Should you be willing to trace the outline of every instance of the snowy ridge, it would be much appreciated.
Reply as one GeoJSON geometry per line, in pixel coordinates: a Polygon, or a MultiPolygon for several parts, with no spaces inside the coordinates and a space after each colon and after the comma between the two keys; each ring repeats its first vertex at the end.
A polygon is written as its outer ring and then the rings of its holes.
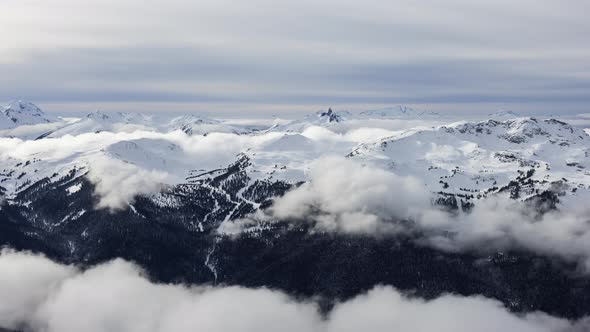
{"type": "MultiPolygon", "coordinates": [[[[79,178],[97,166],[95,161],[117,162],[150,172],[157,171],[169,186],[191,186],[220,197],[233,206],[225,211],[218,200],[211,203],[221,205],[216,212],[230,218],[240,205],[257,209],[263,198],[252,199],[253,186],[268,187],[275,183],[291,185],[308,180],[308,173],[314,160],[326,155],[348,156],[365,164],[372,164],[400,175],[416,177],[421,180],[434,195],[458,195],[481,198],[492,193],[508,192],[503,189],[527,173],[529,183],[518,190],[521,200],[545,190],[557,190],[566,195],[576,195],[576,191],[590,187],[590,138],[584,130],[555,119],[519,118],[473,122],[463,121],[435,127],[418,127],[395,131],[384,130],[376,131],[369,128],[350,128],[345,131],[334,131],[334,126],[359,117],[432,116],[403,107],[354,114],[349,112],[322,111],[287,124],[276,125],[264,130],[254,130],[255,126],[228,124],[223,121],[195,115],[177,117],[167,122],[150,115],[94,112],[75,122],[63,124],[60,128],[35,140],[0,138],[3,148],[0,160],[0,185],[5,196],[10,198],[40,181],[52,182],[67,177],[79,178]]],[[[184,203],[176,197],[153,192],[144,194],[160,206],[179,207],[184,203]]],[[[68,189],[69,195],[80,188],[75,184],[68,189]]]]}
{"type": "Polygon", "coordinates": [[[491,192],[499,192],[517,178],[522,178],[523,174],[528,174],[527,179],[531,179],[530,185],[519,193],[523,199],[544,190],[559,188],[563,194],[574,195],[578,189],[587,189],[590,185],[590,173],[587,168],[590,167],[590,137],[584,131],[554,119],[538,120],[534,118],[520,118],[506,121],[461,122],[428,130],[411,131],[373,143],[363,145],[349,154],[353,158],[377,163],[399,174],[415,176],[423,180],[432,192],[482,197],[491,192]]]}

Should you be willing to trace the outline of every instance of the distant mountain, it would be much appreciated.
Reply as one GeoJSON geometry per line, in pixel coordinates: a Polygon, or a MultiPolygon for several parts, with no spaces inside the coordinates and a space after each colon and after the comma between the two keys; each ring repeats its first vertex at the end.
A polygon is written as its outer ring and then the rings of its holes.
{"type": "Polygon", "coordinates": [[[49,123],[57,121],[57,119],[51,116],[46,115],[38,106],[30,102],[20,100],[11,102],[5,106],[0,107],[0,129],[10,129],[26,125],[33,125],[49,123]]]}
{"type": "MultiPolygon", "coordinates": [[[[330,131],[354,119],[434,117],[404,107],[356,114],[326,110],[268,130],[254,130],[199,116],[185,116],[166,121],[136,114],[94,112],[43,137],[4,150],[0,164],[0,245],[41,252],[55,260],[87,266],[118,257],[138,262],[155,281],[169,282],[223,284],[280,289],[299,296],[321,298],[327,310],[335,301],[353,297],[376,285],[391,285],[429,299],[443,294],[482,295],[502,301],[510,310],[525,312],[540,310],[576,319],[590,313],[587,304],[590,281],[562,267],[573,263],[525,250],[485,253],[438,250],[404,237],[378,237],[311,231],[305,225],[285,221],[254,225],[235,237],[218,233],[220,224],[237,220],[272,206],[280,196],[310,180],[311,163],[324,155],[336,155],[403,176],[416,177],[434,203],[449,209],[450,213],[462,213],[496,195],[520,203],[537,198],[545,208],[564,205],[582,196],[590,188],[590,136],[581,129],[554,119],[520,118],[474,122],[466,121],[432,127],[387,132],[378,139],[330,131]],[[152,172],[168,174],[157,179],[165,183],[126,199],[116,212],[97,208],[97,189],[109,183],[92,181],[88,173],[97,168],[96,160],[107,160],[104,175],[115,175],[114,195],[142,186],[152,172]],[[132,171],[118,178],[120,164],[132,171]]],[[[385,187],[385,194],[395,198],[408,194],[398,187],[385,187]]],[[[335,173],[356,190],[366,189],[354,186],[355,175],[335,173]]],[[[334,177],[324,176],[322,181],[334,181],[334,177]]],[[[317,211],[329,223],[329,216],[317,211]]]]}
{"type": "Polygon", "coordinates": [[[140,113],[111,112],[109,113],[98,110],[86,115],[86,119],[107,123],[115,123],[138,124],[149,124],[153,120],[152,116],[140,113]]]}
{"type": "Polygon", "coordinates": [[[575,195],[578,187],[586,188],[590,186],[590,174],[586,169],[590,168],[590,136],[583,130],[554,119],[517,118],[503,121],[491,120],[479,122],[460,122],[427,130],[408,130],[394,137],[386,138],[377,142],[364,144],[354,150],[349,156],[366,162],[373,161],[391,169],[395,173],[415,176],[425,182],[431,191],[459,197],[471,196],[484,197],[491,193],[511,192],[507,188],[514,185],[511,194],[513,198],[525,199],[545,190],[558,187],[565,189],[563,195],[575,195]],[[526,186],[519,186],[512,181],[530,170],[526,186]]]}
{"type": "Polygon", "coordinates": [[[195,115],[186,115],[174,118],[170,121],[165,129],[173,131],[176,130],[180,130],[189,135],[205,135],[214,132],[241,134],[250,134],[254,129],[246,126],[229,125],[220,120],[212,119],[207,117],[195,115]]]}
{"type": "Polygon", "coordinates": [[[331,123],[336,123],[340,122],[345,121],[347,117],[351,116],[351,113],[347,111],[340,111],[336,112],[330,108],[326,111],[320,111],[315,114],[315,116],[309,116],[305,118],[316,123],[324,123],[322,124],[331,123]]]}
{"type": "Polygon", "coordinates": [[[350,119],[354,119],[356,117],[351,112],[345,111],[335,111],[330,108],[327,110],[323,110],[304,116],[303,119],[298,119],[286,124],[274,126],[269,130],[274,131],[301,132],[308,128],[313,126],[328,127],[336,126],[350,119]]]}
{"type": "Polygon", "coordinates": [[[65,135],[77,135],[85,133],[95,133],[104,131],[115,132],[128,132],[140,129],[154,129],[152,126],[152,117],[148,115],[137,113],[130,113],[114,112],[110,113],[99,111],[94,111],[75,121],[69,123],[52,132],[47,133],[45,137],[61,137],[65,135]]]}

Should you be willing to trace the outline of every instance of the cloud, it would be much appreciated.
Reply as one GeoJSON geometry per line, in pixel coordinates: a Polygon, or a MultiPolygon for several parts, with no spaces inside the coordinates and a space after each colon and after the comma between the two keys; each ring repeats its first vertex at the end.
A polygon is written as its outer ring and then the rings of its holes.
{"type": "Polygon", "coordinates": [[[590,209],[581,202],[589,198],[588,193],[580,193],[577,202],[570,202],[570,206],[563,206],[561,210],[547,212],[541,216],[537,210],[522,203],[508,198],[495,197],[486,199],[477,203],[471,212],[452,216],[426,213],[417,221],[423,229],[434,233],[425,239],[429,244],[441,249],[454,251],[526,249],[535,253],[553,256],[558,256],[569,261],[577,262],[582,270],[586,273],[590,273],[590,209]],[[451,236],[443,235],[443,231],[451,232],[451,236]]]}
{"type": "Polygon", "coordinates": [[[481,297],[462,297],[450,295],[446,295],[430,301],[405,297],[393,288],[389,287],[377,287],[363,295],[359,296],[347,302],[337,305],[330,317],[329,331],[357,331],[361,330],[378,331],[471,331],[563,331],[569,329],[570,325],[566,321],[556,319],[540,313],[529,314],[522,317],[510,314],[498,302],[481,297]]]}
{"type": "Polygon", "coordinates": [[[500,107],[516,105],[531,110],[538,108],[563,112],[582,109],[587,102],[588,68],[586,59],[589,51],[585,38],[589,27],[585,15],[589,7],[584,0],[572,0],[566,6],[555,0],[474,3],[466,0],[455,0],[442,5],[438,1],[376,0],[361,3],[334,1],[284,1],[279,9],[267,0],[255,0],[249,7],[235,2],[172,0],[165,7],[134,0],[111,2],[88,0],[82,5],[72,0],[54,0],[51,5],[39,0],[7,0],[0,15],[0,29],[19,33],[1,35],[0,41],[5,46],[0,54],[0,71],[8,78],[0,82],[0,99],[26,97],[45,102],[60,103],[71,110],[74,102],[81,102],[85,107],[110,104],[111,109],[141,110],[147,102],[158,103],[157,108],[164,109],[178,102],[203,109],[242,110],[247,105],[250,112],[309,109],[328,103],[357,108],[394,103],[429,104],[453,112],[464,103],[463,113],[488,112],[500,107]],[[60,85],[51,84],[60,76],[60,85]],[[68,20],[55,19],[66,15],[68,20]]]}
{"type": "Polygon", "coordinates": [[[309,175],[310,181],[276,199],[271,211],[274,216],[280,218],[299,218],[311,215],[316,211],[320,214],[316,218],[318,228],[327,230],[357,233],[377,233],[397,228],[397,224],[384,222],[392,218],[407,219],[413,219],[423,210],[429,208],[429,195],[421,182],[414,178],[397,176],[396,174],[376,168],[362,165],[349,159],[334,156],[321,158],[313,163],[311,171],[309,175]]]}
{"type": "Polygon", "coordinates": [[[71,267],[57,264],[43,257],[26,254],[20,254],[7,250],[2,250],[0,256],[0,268],[3,272],[0,275],[0,327],[13,328],[19,328],[21,324],[27,322],[33,313],[36,312],[52,291],[56,289],[62,281],[74,275],[75,269],[71,267]]]}
{"type": "Polygon", "coordinates": [[[326,317],[318,313],[317,303],[292,299],[279,291],[233,287],[192,286],[151,283],[137,266],[119,259],[84,270],[54,263],[45,258],[26,253],[3,250],[0,256],[0,266],[4,272],[0,278],[0,327],[50,332],[89,331],[149,332],[166,331],[304,331],[316,332],[369,330],[374,331],[500,331],[574,331],[588,326],[586,321],[571,322],[541,313],[518,315],[510,313],[498,302],[480,297],[464,297],[448,295],[429,301],[408,297],[390,287],[381,286],[348,301],[339,303],[326,317]]]}
{"type": "Polygon", "coordinates": [[[114,159],[104,156],[93,158],[90,164],[89,169],[88,178],[95,186],[95,193],[99,199],[97,204],[97,208],[107,208],[114,210],[123,208],[128,204],[133,202],[136,195],[143,193],[151,193],[159,191],[170,176],[168,173],[160,171],[143,169],[136,166],[117,159],[114,159]]]}

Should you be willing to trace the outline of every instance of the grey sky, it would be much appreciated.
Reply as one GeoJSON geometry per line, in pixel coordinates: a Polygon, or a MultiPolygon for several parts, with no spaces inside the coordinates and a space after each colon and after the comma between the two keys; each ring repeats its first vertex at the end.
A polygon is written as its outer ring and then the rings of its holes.
{"type": "Polygon", "coordinates": [[[0,100],[29,99],[52,111],[121,110],[189,110],[228,113],[241,111],[255,113],[307,112],[329,106],[354,110],[399,104],[407,104],[442,112],[465,113],[488,113],[500,108],[536,113],[577,113],[590,111],[590,19],[590,2],[583,0],[497,0],[493,1],[453,0],[367,0],[363,1],[331,0],[244,1],[204,0],[195,1],[179,0],[157,1],[141,0],[0,0],[0,100]]]}

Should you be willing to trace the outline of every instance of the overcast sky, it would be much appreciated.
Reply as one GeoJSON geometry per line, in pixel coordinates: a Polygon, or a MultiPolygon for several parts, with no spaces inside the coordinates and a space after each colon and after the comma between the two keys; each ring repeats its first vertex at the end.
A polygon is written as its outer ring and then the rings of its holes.
{"type": "Polygon", "coordinates": [[[404,104],[441,112],[469,114],[486,113],[500,109],[534,113],[577,113],[590,111],[590,0],[445,0],[356,0],[261,0],[239,1],[217,0],[50,0],[0,0],[0,100],[25,99],[38,103],[49,111],[121,110],[238,112],[276,114],[287,112],[308,112],[329,106],[341,109],[358,110],[391,105],[404,104]]]}

